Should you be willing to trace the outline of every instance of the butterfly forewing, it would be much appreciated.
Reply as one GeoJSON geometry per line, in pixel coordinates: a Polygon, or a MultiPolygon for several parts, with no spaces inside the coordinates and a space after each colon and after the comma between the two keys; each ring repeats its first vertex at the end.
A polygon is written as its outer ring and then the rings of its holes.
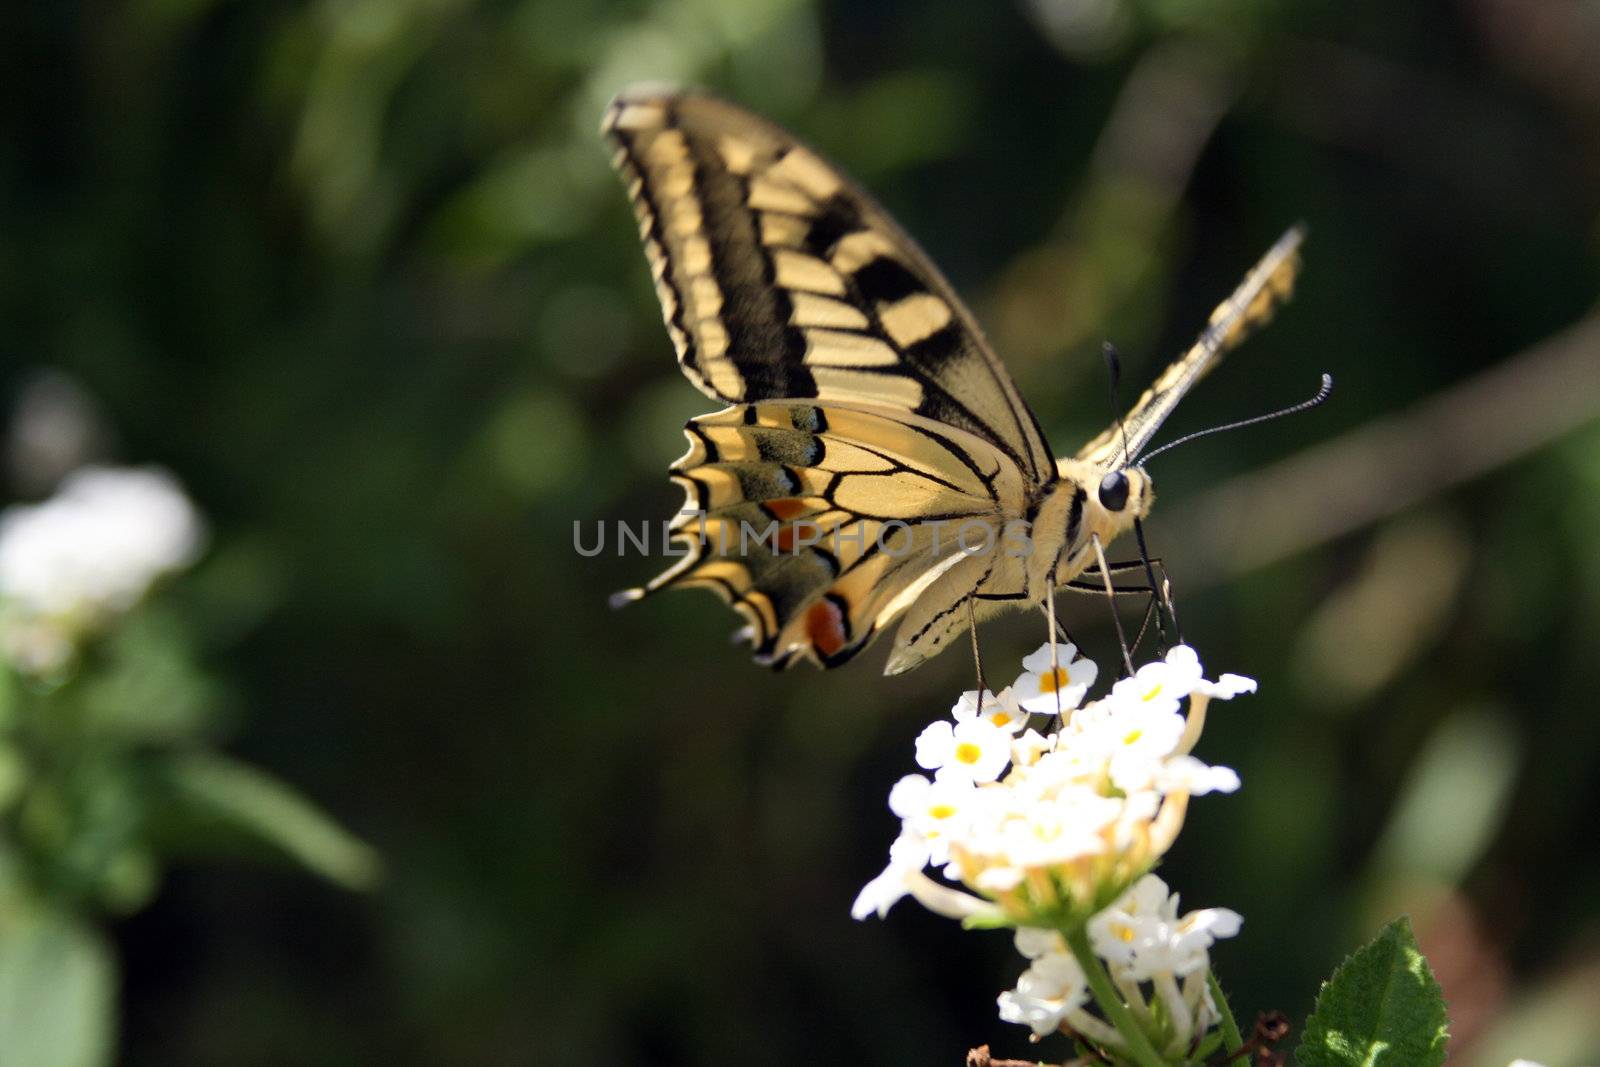
{"type": "Polygon", "coordinates": [[[1135,460],[1186,393],[1218,364],[1221,358],[1269,321],[1276,309],[1290,298],[1301,264],[1299,250],[1304,237],[1304,230],[1297,226],[1285,232],[1246,276],[1231,295],[1213,310],[1205,330],[1186,352],[1166,368],[1149,389],[1144,392],[1121,422],[1112,425],[1079,451],[1077,458],[1107,468],[1122,467],[1135,460]]]}
{"type": "Polygon", "coordinates": [[[636,209],[664,314],[684,372],[701,391],[724,402],[799,399],[890,407],[963,430],[995,445],[1037,486],[1051,480],[1054,460],[1035,419],[965,308],[930,261],[882,210],[834,168],[777,126],[712,96],[647,89],[626,90],[611,106],[603,123],[636,209]]]}

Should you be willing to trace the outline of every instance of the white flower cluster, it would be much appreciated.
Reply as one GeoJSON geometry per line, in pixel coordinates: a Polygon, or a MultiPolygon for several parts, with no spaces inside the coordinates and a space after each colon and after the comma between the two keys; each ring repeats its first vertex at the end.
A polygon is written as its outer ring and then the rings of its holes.
{"type": "Polygon", "coordinates": [[[1239,777],[1227,767],[1208,766],[1189,754],[1201,734],[1208,702],[1255,690],[1254,681],[1233,674],[1208,682],[1194,650],[1182,645],[1116,683],[1102,699],[1077,707],[1097,677],[1095,665],[1068,644],[1043,647],[1023,661],[1023,674],[1002,693],[966,693],[952,710],[952,720],[932,723],[917,740],[916,760],[931,776],[909,775],[893,786],[888,803],[903,825],[886,870],[861,890],[852,912],[858,918],[886,911],[907,893],[940,914],[1027,926],[1082,921],[1120,895],[1164,854],[1181,827],[1190,795],[1237,790],[1239,777]],[[928,865],[980,895],[974,896],[927,877],[928,865]],[[1043,713],[1060,726],[1046,734],[1030,727],[1030,715],[1043,713]]]}
{"type": "Polygon", "coordinates": [[[131,608],[160,576],[190,564],[199,552],[204,529],[195,509],[174,478],[163,470],[87,467],[66,476],[54,497],[35,505],[15,505],[0,513],[0,654],[19,669],[35,674],[57,671],[70,660],[80,639],[108,618],[131,608]]]}
{"type": "MultiPolygon", "coordinates": [[[[1207,985],[1209,949],[1216,940],[1233,936],[1241,929],[1242,917],[1228,909],[1207,909],[1178,916],[1178,898],[1157,875],[1146,874],[1113,904],[1090,919],[1087,930],[1093,953],[1107,964],[1112,981],[1153,1043],[1167,1055],[1176,1056],[1185,1051],[1218,1020],[1218,1012],[1207,985]],[[1147,1000],[1141,984],[1149,984],[1154,1001],[1147,1000]]],[[[1001,1019],[1027,1026],[1039,1037],[1067,1029],[1105,1046],[1122,1047],[1124,1041],[1107,1023],[1087,1010],[1092,997],[1084,971],[1057,930],[1022,927],[1016,931],[1016,948],[1032,962],[1013,988],[998,997],[1001,1019]]]]}

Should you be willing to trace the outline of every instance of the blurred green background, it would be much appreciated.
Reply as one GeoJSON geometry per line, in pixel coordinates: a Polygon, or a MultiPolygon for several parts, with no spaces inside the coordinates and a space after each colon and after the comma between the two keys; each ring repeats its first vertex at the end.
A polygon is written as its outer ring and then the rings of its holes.
{"type": "MultiPolygon", "coordinates": [[[[1136,0],[819,4],[796,0],[327,0],[315,3],[58,0],[0,10],[0,386],[9,405],[46,368],[67,374],[98,404],[101,455],[173,469],[212,525],[208,556],[157,599],[184,627],[226,750],[296,786],[379,851],[386,875],[371,892],[347,893],[279,865],[232,860],[173,864],[149,907],[107,925],[121,961],[121,1062],[152,1064],[958,1063],[970,1045],[1029,1056],[1024,1031],[998,1022],[993,1001],[1023,967],[1004,933],[967,933],[904,904],[883,923],[853,924],[847,909],[896,832],[885,793],[911,766],[911,738],[971,683],[964,656],[885,680],[880,647],[838,673],[763,673],[725,639],[738,620],[706,595],[683,593],[613,614],[604,597],[655,572],[653,559],[575,556],[572,524],[663,519],[680,501],[664,475],[686,418],[713,406],[678,377],[627,206],[595,127],[608,96],[634,79],[708,84],[788,125],[874,189],[971,301],[1060,452],[1070,453],[1108,417],[1099,342],[1120,343],[1129,387],[1143,386],[1285,225],[1308,223],[1307,264],[1295,302],[1190,398],[1166,436],[1300,399],[1331,371],[1337,393],[1319,412],[1190,446],[1160,460],[1151,550],[1169,560],[1187,635],[1210,667],[1259,677],[1262,693],[1214,714],[1201,756],[1241,771],[1243,792],[1202,801],[1162,873],[1191,907],[1232,906],[1247,922],[1213,957],[1242,1017],[1277,1007],[1301,1023],[1322,976],[1391,914],[1410,912],[1452,1004],[1455,1063],[1495,1065],[1521,1054],[1553,1066],[1600,1062],[1600,716],[1600,317],[1600,12],[1575,0],[1464,0],[1442,4],[1136,0]]],[[[984,627],[985,656],[1008,672],[1040,639],[1038,619],[1022,614],[984,627]]],[[[1066,600],[1070,623],[1105,665],[1115,648],[1099,604],[1066,600]]],[[[47,490],[14,468],[8,501],[47,490]]]]}

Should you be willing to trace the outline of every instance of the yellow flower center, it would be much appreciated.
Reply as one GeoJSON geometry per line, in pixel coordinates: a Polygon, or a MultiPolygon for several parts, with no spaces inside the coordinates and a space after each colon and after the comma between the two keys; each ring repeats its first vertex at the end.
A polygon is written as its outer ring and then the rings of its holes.
{"type": "Polygon", "coordinates": [[[964,742],[956,746],[955,753],[955,759],[959,762],[970,765],[976,763],[981,757],[982,751],[979,745],[971,742],[964,742]]]}
{"type": "Polygon", "coordinates": [[[1141,696],[1141,701],[1148,702],[1159,696],[1164,687],[1162,682],[1157,682],[1141,696]]]}
{"type": "Polygon", "coordinates": [[[929,816],[935,819],[943,819],[948,818],[955,814],[956,809],[953,805],[945,804],[932,805],[928,810],[929,816]]]}
{"type": "Polygon", "coordinates": [[[1057,667],[1041,676],[1039,686],[1041,693],[1050,693],[1071,684],[1071,680],[1067,667],[1057,667]]]}
{"type": "Polygon", "coordinates": [[[1125,735],[1122,742],[1126,745],[1132,745],[1142,737],[1143,731],[1136,728],[1125,735]]]}
{"type": "Polygon", "coordinates": [[[1124,924],[1116,923],[1111,925],[1111,929],[1114,936],[1119,940],[1125,943],[1129,943],[1133,940],[1135,935],[1132,927],[1124,924]]]}
{"type": "Polygon", "coordinates": [[[990,720],[994,725],[1003,727],[1009,724],[1012,720],[1011,716],[1006,712],[1002,710],[993,713],[990,720]]]}

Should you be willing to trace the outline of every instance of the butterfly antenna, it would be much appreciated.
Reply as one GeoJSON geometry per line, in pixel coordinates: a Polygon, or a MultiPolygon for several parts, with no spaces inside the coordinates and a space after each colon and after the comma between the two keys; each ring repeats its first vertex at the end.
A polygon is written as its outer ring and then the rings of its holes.
{"type": "Polygon", "coordinates": [[[1122,462],[1116,465],[1123,468],[1131,460],[1128,437],[1119,397],[1121,370],[1120,354],[1115,344],[1106,340],[1101,347],[1108,374],[1109,397],[1113,416],[1122,439],[1122,462]]]}
{"type": "Polygon", "coordinates": [[[1321,377],[1321,384],[1314,397],[1282,409],[1231,423],[1190,433],[1145,455],[1140,466],[1147,464],[1159,454],[1196,439],[1268,421],[1309,410],[1319,406],[1327,400],[1333,390],[1333,378],[1325,372],[1321,377]]]}

